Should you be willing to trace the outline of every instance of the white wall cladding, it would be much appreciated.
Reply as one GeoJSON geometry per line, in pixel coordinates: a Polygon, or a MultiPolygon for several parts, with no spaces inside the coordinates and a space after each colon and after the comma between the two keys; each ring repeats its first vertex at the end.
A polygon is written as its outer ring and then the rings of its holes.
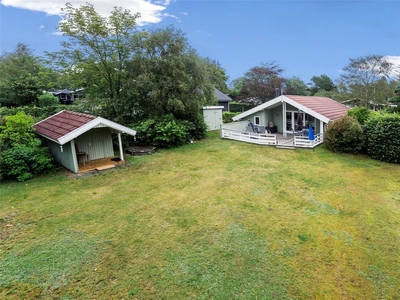
{"type": "Polygon", "coordinates": [[[102,158],[114,156],[114,152],[113,147],[111,130],[108,128],[93,128],[75,139],[75,143],[77,144],[79,151],[83,151],[89,154],[89,160],[99,159],[102,158]]]}
{"type": "Polygon", "coordinates": [[[222,118],[222,106],[218,107],[203,107],[203,117],[205,122],[208,127],[208,130],[215,130],[220,129],[220,125],[223,123],[222,118]]]}
{"type": "Polygon", "coordinates": [[[71,143],[69,142],[61,146],[55,142],[49,141],[48,144],[50,151],[52,154],[56,162],[60,163],[62,165],[75,173],[78,172],[77,166],[75,166],[74,161],[72,156],[76,152],[72,152],[71,145],[71,143]],[[62,152],[61,150],[62,147],[62,152]]]}

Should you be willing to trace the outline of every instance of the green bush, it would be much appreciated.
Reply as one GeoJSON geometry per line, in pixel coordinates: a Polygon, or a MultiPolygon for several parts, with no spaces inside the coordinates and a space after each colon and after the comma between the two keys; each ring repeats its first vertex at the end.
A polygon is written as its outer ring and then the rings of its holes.
{"type": "Polygon", "coordinates": [[[183,125],[187,128],[189,135],[189,140],[199,140],[205,138],[207,129],[207,124],[205,123],[204,118],[201,114],[197,114],[191,121],[185,120],[186,121],[181,121],[183,125]]]}
{"type": "Polygon", "coordinates": [[[374,112],[364,107],[360,107],[358,108],[354,108],[350,110],[348,110],[347,115],[354,117],[355,117],[360,124],[360,125],[364,125],[367,120],[371,117],[374,112]]]}
{"type": "Polygon", "coordinates": [[[41,141],[38,139],[33,139],[29,145],[23,144],[15,144],[13,147],[6,150],[0,155],[0,164],[1,168],[0,175],[0,180],[2,177],[15,178],[19,181],[24,181],[52,168],[52,162],[53,160],[47,148],[41,146],[41,141]]]}
{"type": "Polygon", "coordinates": [[[368,120],[364,126],[364,131],[366,138],[366,148],[368,155],[375,159],[392,163],[400,163],[400,115],[397,114],[381,113],[368,120]]]}
{"type": "Polygon", "coordinates": [[[223,123],[229,123],[233,122],[232,118],[237,115],[241,113],[237,112],[225,112],[227,111],[223,112],[222,117],[223,115],[223,123]]]}
{"type": "Polygon", "coordinates": [[[136,138],[136,143],[140,145],[151,145],[163,148],[169,148],[182,145],[194,140],[204,138],[206,130],[206,124],[197,116],[192,122],[185,120],[184,121],[176,119],[170,114],[158,119],[151,119],[132,125],[132,128],[137,131],[136,138]]]}
{"type": "Polygon", "coordinates": [[[56,106],[59,104],[59,99],[52,94],[50,93],[45,93],[39,96],[38,97],[38,101],[37,99],[38,105],[39,107],[43,107],[56,106]]]}
{"type": "Polygon", "coordinates": [[[0,123],[0,181],[4,177],[15,178],[21,181],[28,179],[39,173],[43,172],[52,168],[52,158],[47,147],[43,147],[41,144],[41,140],[37,138],[32,126],[34,123],[33,117],[26,115],[22,110],[15,115],[11,116],[3,117],[0,123]]]}
{"type": "Polygon", "coordinates": [[[363,150],[364,142],[365,138],[364,137],[363,130],[356,118],[346,115],[339,119],[329,124],[327,129],[324,135],[324,143],[328,149],[334,152],[358,153],[363,150]]]}

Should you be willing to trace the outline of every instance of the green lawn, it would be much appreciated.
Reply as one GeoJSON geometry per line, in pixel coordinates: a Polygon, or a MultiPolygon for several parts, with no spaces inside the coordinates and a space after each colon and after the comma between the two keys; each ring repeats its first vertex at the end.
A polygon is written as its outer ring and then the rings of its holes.
{"type": "Polygon", "coordinates": [[[11,299],[300,299],[400,299],[400,165],[387,164],[361,156],[332,154],[323,145],[314,150],[303,149],[285,150],[219,139],[218,132],[213,132],[204,140],[175,149],[159,151],[154,155],[129,159],[127,166],[95,174],[76,177],[64,173],[37,178],[23,183],[3,182],[0,187],[0,298],[11,299]]]}

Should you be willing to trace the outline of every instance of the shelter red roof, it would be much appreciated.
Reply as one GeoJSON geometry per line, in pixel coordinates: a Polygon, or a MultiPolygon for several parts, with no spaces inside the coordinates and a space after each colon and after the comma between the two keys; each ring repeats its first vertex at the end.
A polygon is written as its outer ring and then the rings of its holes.
{"type": "Polygon", "coordinates": [[[330,120],[334,120],[339,118],[346,113],[349,108],[342,104],[331,99],[327,97],[309,96],[285,95],[285,96],[310,109],[330,119],[330,120]]]}
{"type": "Polygon", "coordinates": [[[59,113],[52,116],[34,125],[36,132],[42,135],[51,139],[56,140],[70,133],[93,120],[97,118],[96,116],[80,113],[68,111],[63,110],[59,113]]]}

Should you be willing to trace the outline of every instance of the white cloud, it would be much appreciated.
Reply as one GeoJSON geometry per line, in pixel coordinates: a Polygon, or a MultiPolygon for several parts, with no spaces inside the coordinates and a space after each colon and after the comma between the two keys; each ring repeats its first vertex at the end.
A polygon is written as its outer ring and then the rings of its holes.
{"type": "MultiPolygon", "coordinates": [[[[114,6],[120,6],[131,11],[132,14],[140,12],[141,16],[137,21],[138,25],[143,25],[149,23],[157,23],[161,21],[164,15],[161,12],[172,2],[169,0],[158,1],[150,0],[120,0],[117,2],[109,0],[91,0],[90,3],[93,4],[97,12],[104,16],[108,16],[113,9],[114,6]]],[[[66,0],[0,0],[0,3],[5,6],[44,12],[50,15],[62,15],[61,8],[65,6],[66,0]]],[[[69,1],[75,8],[86,4],[87,0],[71,0],[69,1]]]]}
{"type": "Polygon", "coordinates": [[[46,27],[44,25],[40,25],[39,29],[44,29],[46,27]]]}
{"type": "Polygon", "coordinates": [[[166,13],[163,13],[162,16],[164,17],[168,17],[173,18],[179,21],[181,20],[177,17],[177,16],[166,13]]]}
{"type": "Polygon", "coordinates": [[[395,77],[400,75],[400,56],[385,56],[386,60],[391,63],[392,63],[394,67],[393,69],[394,69],[391,75],[391,77],[395,77]]]}
{"type": "Polygon", "coordinates": [[[190,15],[186,12],[181,12],[181,14],[186,16],[187,17],[190,15]]]}

